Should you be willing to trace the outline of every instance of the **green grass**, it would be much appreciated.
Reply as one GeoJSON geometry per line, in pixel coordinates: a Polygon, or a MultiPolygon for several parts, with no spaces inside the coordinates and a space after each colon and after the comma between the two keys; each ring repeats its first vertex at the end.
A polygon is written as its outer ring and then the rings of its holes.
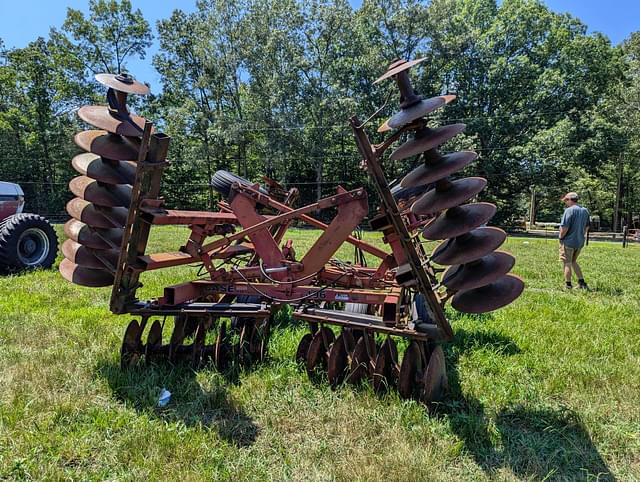
{"type": "MultiPolygon", "coordinates": [[[[268,362],[232,377],[209,368],[198,371],[164,365],[121,372],[118,365],[120,339],[129,318],[108,312],[109,289],[84,289],[65,282],[55,270],[0,278],[0,480],[415,480],[584,480],[640,480],[640,247],[592,242],[580,259],[593,292],[563,292],[556,241],[510,238],[505,248],[517,256],[516,270],[527,282],[526,291],[516,304],[487,316],[465,316],[450,312],[457,337],[446,349],[451,388],[447,401],[431,416],[421,404],[401,400],[396,393],[378,398],[369,387],[332,389],[312,383],[291,359],[304,326],[282,326],[273,333],[268,362]],[[162,386],[174,393],[169,407],[160,410],[155,403],[162,386]]],[[[164,285],[186,280],[194,270],[185,268],[146,274],[141,295],[148,298],[159,294],[164,285]]],[[[185,233],[165,228],[151,242],[155,248],[175,249],[185,233]]],[[[293,233],[299,253],[317,236],[317,231],[298,230],[293,233]]],[[[340,256],[351,260],[352,250],[346,247],[340,256]]]]}

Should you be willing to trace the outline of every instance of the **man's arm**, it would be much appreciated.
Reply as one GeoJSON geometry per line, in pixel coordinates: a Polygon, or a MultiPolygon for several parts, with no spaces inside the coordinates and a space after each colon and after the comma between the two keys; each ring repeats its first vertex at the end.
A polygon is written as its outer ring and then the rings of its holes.
{"type": "Polygon", "coordinates": [[[569,228],[569,217],[567,214],[567,210],[565,210],[562,216],[559,229],[559,239],[561,240],[567,235],[569,228]]]}
{"type": "Polygon", "coordinates": [[[568,232],[568,228],[564,226],[560,226],[559,237],[560,241],[561,240],[565,237],[568,232]]]}
{"type": "Polygon", "coordinates": [[[586,215],[586,223],[584,231],[585,238],[587,235],[590,230],[590,213],[585,207],[586,215]]]}

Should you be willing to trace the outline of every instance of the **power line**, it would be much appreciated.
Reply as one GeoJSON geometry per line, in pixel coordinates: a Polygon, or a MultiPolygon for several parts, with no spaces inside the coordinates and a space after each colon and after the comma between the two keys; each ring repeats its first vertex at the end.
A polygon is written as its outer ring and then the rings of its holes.
{"type": "MultiPolygon", "coordinates": [[[[550,120],[552,115],[568,114],[572,113],[579,114],[586,114],[585,112],[581,112],[574,109],[565,109],[563,110],[551,110],[522,112],[513,112],[502,114],[496,114],[481,116],[451,117],[445,117],[441,118],[436,116],[426,119],[429,120],[436,120],[443,123],[459,122],[477,120],[498,119],[520,117],[534,117],[536,118],[548,116],[550,120]]],[[[249,126],[245,123],[239,124],[223,124],[220,127],[228,129],[232,129],[237,132],[250,132],[312,130],[330,130],[334,129],[347,131],[351,132],[351,128],[346,124],[330,125],[306,125],[255,127],[249,126]]]]}

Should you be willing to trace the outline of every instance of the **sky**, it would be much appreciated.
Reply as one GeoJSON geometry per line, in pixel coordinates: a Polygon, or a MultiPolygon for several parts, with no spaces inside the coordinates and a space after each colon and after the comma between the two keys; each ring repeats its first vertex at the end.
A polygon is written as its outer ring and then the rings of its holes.
{"type": "MultiPolygon", "coordinates": [[[[67,7],[88,11],[88,0],[0,0],[0,37],[4,42],[6,47],[23,47],[39,36],[47,37],[50,27],[60,27],[66,16],[67,7]]],[[[613,44],[618,44],[632,32],[640,29],[640,0],[546,0],[545,3],[553,10],[560,13],[567,12],[583,21],[589,28],[589,32],[601,32],[608,36],[613,44]]],[[[195,0],[132,0],[133,8],[139,8],[155,30],[155,24],[157,20],[169,17],[172,11],[177,8],[189,12],[195,9],[195,0]]],[[[151,58],[158,48],[155,42],[144,60],[140,61],[136,59],[128,61],[128,70],[138,78],[150,84],[153,92],[160,92],[160,78],[151,65],[151,58]]],[[[349,0],[355,8],[361,4],[361,0],[349,0]]]]}

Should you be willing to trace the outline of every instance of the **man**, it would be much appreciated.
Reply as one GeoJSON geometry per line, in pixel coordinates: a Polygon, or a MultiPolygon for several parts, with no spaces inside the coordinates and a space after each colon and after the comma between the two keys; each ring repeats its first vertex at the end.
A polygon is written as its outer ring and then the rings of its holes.
{"type": "Polygon", "coordinates": [[[561,220],[559,237],[560,241],[560,259],[564,265],[564,276],[567,290],[572,288],[572,269],[578,278],[578,288],[583,289],[588,289],[580,267],[576,261],[585,243],[585,237],[589,227],[590,214],[588,210],[578,204],[578,194],[574,192],[569,192],[562,199],[566,207],[561,220]]]}

